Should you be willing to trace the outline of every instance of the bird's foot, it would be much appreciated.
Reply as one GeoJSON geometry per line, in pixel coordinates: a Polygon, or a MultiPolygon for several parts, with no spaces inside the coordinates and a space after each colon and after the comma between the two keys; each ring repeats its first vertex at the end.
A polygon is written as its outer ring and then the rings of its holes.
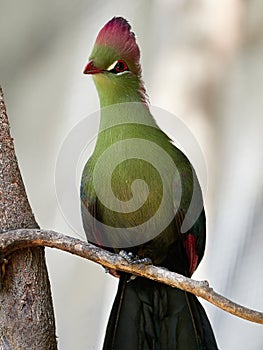
{"type": "MultiPolygon", "coordinates": [[[[152,262],[150,258],[141,257],[137,255],[135,255],[131,252],[126,252],[125,250],[121,250],[119,253],[120,256],[125,259],[128,263],[133,264],[141,264],[148,265],[152,264],[152,262]]],[[[117,278],[120,278],[120,274],[118,270],[111,268],[105,268],[105,273],[108,273],[117,278]]],[[[129,281],[135,278],[137,276],[131,276],[131,277],[129,280],[129,281]]]]}
{"type": "Polygon", "coordinates": [[[135,255],[131,252],[126,252],[125,250],[121,250],[119,253],[120,256],[125,259],[128,263],[133,264],[143,264],[148,265],[152,264],[152,262],[150,258],[143,257],[143,258],[137,255],[135,255]]]}

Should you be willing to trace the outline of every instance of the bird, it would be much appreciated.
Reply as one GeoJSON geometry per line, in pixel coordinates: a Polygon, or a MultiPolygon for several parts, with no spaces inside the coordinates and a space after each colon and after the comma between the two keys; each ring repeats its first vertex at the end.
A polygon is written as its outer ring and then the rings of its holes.
{"type": "MultiPolygon", "coordinates": [[[[194,169],[186,156],[158,126],[151,112],[149,101],[144,85],[140,61],[140,51],[134,34],[129,23],[125,18],[115,16],[104,25],[98,34],[87,64],[84,69],[84,73],[92,76],[99,96],[100,104],[100,124],[95,147],[82,172],[80,191],[82,222],[88,241],[102,248],[115,253],[125,252],[127,258],[142,263],[149,261],[158,266],[191,277],[203,257],[206,238],[206,220],[201,189],[194,169]]],[[[119,278],[118,290],[110,314],[103,345],[103,350],[168,350],[173,349],[196,350],[204,349],[209,350],[218,349],[212,328],[205,311],[198,300],[193,294],[144,278],[117,271],[111,270],[111,273],[119,278]]]]}

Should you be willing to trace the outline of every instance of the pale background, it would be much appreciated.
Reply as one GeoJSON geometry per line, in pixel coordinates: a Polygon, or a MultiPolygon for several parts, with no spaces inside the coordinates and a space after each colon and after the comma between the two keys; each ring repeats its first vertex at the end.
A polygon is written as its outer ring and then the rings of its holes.
{"type": "MultiPolygon", "coordinates": [[[[129,20],[136,34],[142,54],[143,76],[151,103],[175,114],[185,122],[199,141],[207,163],[208,187],[206,198],[206,207],[208,219],[208,242],[205,258],[194,277],[207,279],[216,291],[242,304],[259,310],[263,310],[263,282],[262,278],[263,262],[263,168],[262,164],[263,134],[262,96],[263,78],[263,3],[258,0],[243,1],[239,0],[183,0],[127,1],[115,0],[110,2],[81,0],[73,1],[26,1],[0,0],[0,82],[4,90],[13,135],[20,166],[33,210],[41,227],[75,235],[64,219],[58,207],[55,193],[54,176],[57,155],[64,138],[76,123],[98,108],[98,98],[91,78],[81,74],[99,29],[114,15],[122,15],[129,20]]],[[[100,350],[103,334],[117,283],[99,267],[92,263],[64,253],[47,249],[47,261],[51,280],[55,311],[59,349],[100,350]]],[[[263,349],[263,327],[258,325],[242,320],[204,303],[212,323],[220,348],[225,350],[242,349],[258,350],[263,349]]],[[[171,132],[172,125],[163,127],[171,132]]]]}

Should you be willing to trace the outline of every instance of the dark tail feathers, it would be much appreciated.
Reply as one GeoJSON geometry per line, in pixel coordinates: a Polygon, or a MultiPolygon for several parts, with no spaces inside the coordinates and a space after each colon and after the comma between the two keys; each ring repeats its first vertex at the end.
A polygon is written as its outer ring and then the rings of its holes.
{"type": "Polygon", "coordinates": [[[123,274],[120,280],[117,294],[112,309],[108,324],[103,349],[104,350],[213,350],[218,349],[212,329],[206,314],[198,299],[193,295],[175,288],[146,279],[138,277],[128,282],[129,275],[123,274]]]}

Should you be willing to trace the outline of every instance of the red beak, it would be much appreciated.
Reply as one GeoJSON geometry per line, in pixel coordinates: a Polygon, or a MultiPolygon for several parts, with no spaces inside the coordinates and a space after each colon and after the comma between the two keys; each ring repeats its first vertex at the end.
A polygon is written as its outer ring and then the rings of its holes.
{"type": "Polygon", "coordinates": [[[85,68],[83,72],[85,74],[94,74],[101,73],[104,71],[94,66],[93,61],[92,59],[91,61],[89,61],[85,68]]]}

